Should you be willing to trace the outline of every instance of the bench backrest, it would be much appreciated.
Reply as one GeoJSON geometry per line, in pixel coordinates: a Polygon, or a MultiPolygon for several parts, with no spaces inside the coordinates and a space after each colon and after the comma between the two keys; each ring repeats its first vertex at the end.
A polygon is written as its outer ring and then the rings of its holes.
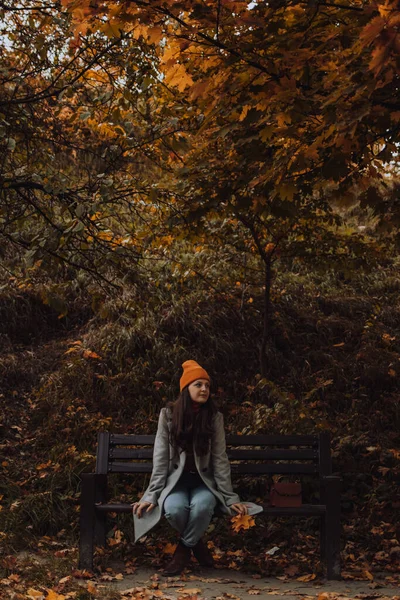
{"type": "MultiPolygon", "coordinates": [[[[315,435],[228,435],[226,439],[228,456],[230,460],[232,473],[249,474],[317,474],[325,476],[332,474],[329,432],[323,432],[315,435]]],[[[152,458],[155,435],[131,435],[113,434],[109,432],[99,432],[98,437],[98,442],[96,466],[96,473],[102,474],[113,473],[150,473],[152,469],[152,458]]]]}

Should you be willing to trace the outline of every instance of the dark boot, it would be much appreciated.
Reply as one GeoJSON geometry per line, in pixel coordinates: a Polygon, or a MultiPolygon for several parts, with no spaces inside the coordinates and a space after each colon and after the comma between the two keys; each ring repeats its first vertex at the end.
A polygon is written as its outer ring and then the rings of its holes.
{"type": "Polygon", "coordinates": [[[200,539],[197,544],[193,548],[193,553],[195,557],[201,566],[208,567],[214,567],[214,561],[211,553],[205,543],[200,539]]]}
{"type": "Polygon", "coordinates": [[[163,571],[163,575],[168,576],[176,575],[182,572],[189,563],[191,558],[191,548],[187,547],[180,540],[172,558],[170,562],[163,571]]]}

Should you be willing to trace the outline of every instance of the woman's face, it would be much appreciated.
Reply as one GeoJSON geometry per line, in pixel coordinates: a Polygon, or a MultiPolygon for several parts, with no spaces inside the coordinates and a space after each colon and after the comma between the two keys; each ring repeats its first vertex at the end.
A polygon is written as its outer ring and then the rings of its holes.
{"type": "Polygon", "coordinates": [[[210,385],[208,379],[197,379],[188,386],[189,393],[192,401],[204,404],[208,399],[210,392],[210,385]]]}

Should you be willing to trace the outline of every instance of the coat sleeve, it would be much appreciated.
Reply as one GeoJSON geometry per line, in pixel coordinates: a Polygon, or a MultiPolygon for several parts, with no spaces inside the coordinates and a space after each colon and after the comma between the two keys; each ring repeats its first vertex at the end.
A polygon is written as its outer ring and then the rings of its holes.
{"type": "Polygon", "coordinates": [[[169,454],[169,435],[166,417],[166,410],[164,407],[160,412],[156,436],[154,444],[153,459],[153,467],[149,485],[141,499],[141,501],[149,502],[156,505],[159,497],[165,486],[168,474],[169,454]]]}
{"type": "Polygon", "coordinates": [[[223,495],[227,506],[241,502],[239,496],[233,492],[231,480],[231,469],[229,460],[226,451],[226,445],[224,425],[224,421],[222,413],[218,412],[215,417],[214,422],[214,428],[211,442],[211,454],[215,481],[218,491],[223,495]]]}

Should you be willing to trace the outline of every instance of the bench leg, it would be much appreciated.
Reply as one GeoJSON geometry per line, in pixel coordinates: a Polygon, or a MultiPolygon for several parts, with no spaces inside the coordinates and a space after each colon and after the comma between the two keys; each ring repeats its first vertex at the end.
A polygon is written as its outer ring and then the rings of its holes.
{"type": "Polygon", "coordinates": [[[80,532],[79,555],[79,569],[93,570],[94,525],[95,523],[95,491],[96,487],[95,474],[91,473],[83,473],[81,476],[81,494],[80,517],[80,532]]]}
{"type": "Polygon", "coordinates": [[[324,514],[320,519],[320,553],[321,563],[325,565],[326,559],[326,517],[324,514]]]}
{"type": "Polygon", "coordinates": [[[321,527],[321,537],[324,536],[324,541],[321,546],[321,555],[323,552],[327,567],[327,579],[341,580],[340,557],[340,535],[341,531],[340,524],[340,488],[341,482],[339,477],[331,476],[324,477],[326,488],[326,509],[325,522],[321,527]]]}
{"type": "MultiPolygon", "coordinates": [[[[100,513],[96,511],[95,513],[94,530],[94,544],[98,546],[106,546],[106,513],[100,513]]],[[[107,500],[107,475],[96,475],[95,498],[95,502],[98,503],[98,502],[105,503],[107,500]]]]}

